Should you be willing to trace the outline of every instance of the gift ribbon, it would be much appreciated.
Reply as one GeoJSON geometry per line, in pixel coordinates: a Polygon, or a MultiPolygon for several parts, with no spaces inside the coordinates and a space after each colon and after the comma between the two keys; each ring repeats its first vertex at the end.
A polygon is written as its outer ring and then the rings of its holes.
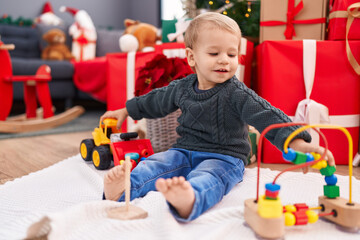
{"type": "MultiPolygon", "coordinates": [[[[304,122],[311,125],[316,124],[324,124],[329,123],[329,112],[328,108],[324,105],[310,99],[311,94],[313,86],[315,74],[316,58],[316,40],[303,40],[303,71],[306,94],[306,99],[299,102],[297,108],[294,119],[294,122],[304,122]]],[[[308,130],[312,138],[312,143],[319,145],[320,138],[314,129],[308,130]]]]}
{"type": "Polygon", "coordinates": [[[90,40],[87,39],[84,34],[84,31],[82,31],[80,36],[75,39],[73,39],[73,42],[77,42],[80,46],[80,55],[79,60],[82,61],[83,59],[83,50],[85,49],[83,49],[85,45],[92,43],[96,44],[96,41],[90,40]]]}
{"type": "Polygon", "coordinates": [[[176,39],[177,42],[184,42],[184,37],[183,35],[189,25],[191,21],[192,20],[186,20],[183,18],[181,19],[179,19],[175,25],[176,31],[175,33],[171,33],[167,35],[168,38],[170,42],[171,42],[176,39]]]}
{"type": "Polygon", "coordinates": [[[241,38],[240,48],[239,57],[239,63],[235,74],[239,81],[244,82],[245,65],[245,61],[247,48],[247,39],[245,38],[241,38]]]}
{"type": "Polygon", "coordinates": [[[173,49],[165,49],[163,50],[163,54],[168,58],[173,58],[177,57],[182,59],[186,58],[186,53],[184,48],[175,48],[173,49]]]}
{"type": "MultiPolygon", "coordinates": [[[[294,122],[304,122],[311,125],[316,124],[330,124],[339,125],[343,127],[359,127],[360,116],[359,114],[345,115],[329,116],[329,110],[325,105],[318,103],[310,98],[313,86],[315,73],[316,61],[316,40],[303,40],[303,65],[304,79],[306,94],[306,99],[300,101],[296,110],[295,116],[293,119],[294,122]]],[[[314,130],[308,131],[312,137],[312,143],[319,145],[319,136],[314,130]]]]}
{"type": "MultiPolygon", "coordinates": [[[[132,51],[127,53],[127,57],[126,74],[126,91],[127,99],[130,99],[134,97],[135,85],[135,69],[136,51],[132,51]]],[[[134,128],[132,127],[135,125],[135,121],[131,118],[127,118],[127,130],[129,131],[134,128]]]]}
{"type": "Polygon", "coordinates": [[[360,75],[360,66],[356,59],[352,53],[348,40],[348,34],[352,24],[355,18],[360,18],[360,2],[352,4],[347,8],[347,11],[335,11],[331,13],[330,12],[329,19],[338,18],[347,18],[346,29],[346,33],[345,37],[346,41],[346,49],[347,57],[352,67],[357,74],[360,75]]]}
{"type": "Polygon", "coordinates": [[[296,36],[294,25],[295,24],[311,24],[324,23],[326,22],[326,18],[321,18],[302,20],[294,20],[295,16],[303,9],[303,0],[302,0],[298,3],[296,7],[294,6],[295,4],[295,0],[288,0],[287,22],[281,21],[262,21],[260,22],[260,26],[271,26],[286,25],[286,28],[284,34],[286,39],[292,39],[293,36],[296,36]]]}

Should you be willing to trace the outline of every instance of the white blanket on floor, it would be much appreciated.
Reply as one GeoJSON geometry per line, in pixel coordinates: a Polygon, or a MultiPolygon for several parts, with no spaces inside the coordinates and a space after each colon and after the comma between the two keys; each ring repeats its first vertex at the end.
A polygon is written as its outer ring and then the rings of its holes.
{"type": "MultiPolygon", "coordinates": [[[[256,169],[246,169],[243,183],[238,184],[222,201],[197,219],[187,224],[180,223],[174,220],[162,195],[157,192],[150,192],[143,198],[134,200],[130,203],[148,211],[147,219],[124,221],[107,218],[105,210],[125,204],[102,200],[103,177],[106,171],[98,171],[94,169],[91,163],[85,163],[78,155],[62,161],[50,167],[15,180],[0,186],[0,239],[22,239],[26,237],[29,229],[38,231],[40,235],[48,233],[48,239],[139,239],[143,240],[160,239],[170,240],[175,239],[257,239],[252,230],[244,224],[244,199],[255,198],[256,190],[256,169]]],[[[318,196],[323,194],[322,189],[325,182],[322,175],[315,173],[306,174],[290,172],[282,175],[277,181],[281,186],[280,196],[284,205],[304,202],[311,206],[317,206],[318,196]]],[[[286,227],[285,239],[360,239],[360,233],[349,233],[341,231],[332,223],[320,220],[313,224],[298,226],[286,227]]],[[[260,191],[264,192],[264,184],[272,181],[278,172],[267,169],[261,169],[260,191]]],[[[338,176],[341,197],[348,198],[348,177],[338,176]]],[[[360,203],[360,181],[353,179],[353,201],[360,203]]]]}

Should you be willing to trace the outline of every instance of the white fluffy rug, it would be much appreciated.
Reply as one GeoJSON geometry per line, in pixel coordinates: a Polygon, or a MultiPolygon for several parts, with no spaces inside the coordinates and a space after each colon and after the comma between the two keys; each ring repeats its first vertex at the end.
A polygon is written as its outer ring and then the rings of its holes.
{"type": "MultiPolygon", "coordinates": [[[[170,240],[175,239],[228,239],[257,239],[252,230],[244,224],[243,210],[244,200],[248,198],[255,198],[256,190],[256,169],[246,169],[244,181],[238,185],[218,204],[193,222],[186,224],[178,223],[169,212],[165,200],[159,192],[151,192],[141,199],[134,200],[132,204],[140,207],[147,211],[149,215],[147,219],[124,221],[106,218],[106,210],[124,204],[110,201],[102,201],[102,185],[103,177],[106,171],[96,171],[90,163],[86,163],[81,159],[80,154],[60,162],[50,167],[4,184],[0,186],[0,239],[21,239],[26,238],[28,229],[37,230],[39,234],[48,234],[48,239],[139,239],[143,240],[160,239],[170,240]]],[[[281,186],[280,196],[284,205],[304,202],[310,206],[317,206],[317,197],[321,195],[324,182],[323,176],[315,173],[306,174],[289,172],[282,175],[277,181],[281,186]]],[[[341,231],[333,224],[326,221],[320,220],[313,224],[300,226],[286,227],[285,234],[285,239],[360,239],[360,233],[349,233],[341,231]]],[[[278,172],[267,169],[261,169],[261,193],[265,191],[263,187],[266,182],[271,182],[278,172]]],[[[348,198],[348,177],[338,176],[341,197],[348,198]]],[[[360,203],[360,181],[353,179],[353,201],[360,203]]]]}

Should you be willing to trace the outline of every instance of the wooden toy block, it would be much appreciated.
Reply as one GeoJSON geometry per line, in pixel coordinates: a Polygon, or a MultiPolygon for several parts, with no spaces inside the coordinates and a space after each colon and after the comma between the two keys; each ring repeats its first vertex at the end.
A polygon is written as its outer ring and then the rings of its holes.
{"type": "Polygon", "coordinates": [[[257,209],[260,216],[264,218],[275,218],[280,217],[283,213],[283,207],[281,203],[280,198],[274,199],[276,200],[270,199],[266,199],[265,196],[260,196],[258,202],[258,209],[257,209]]]}
{"type": "Polygon", "coordinates": [[[305,163],[307,160],[307,155],[304,153],[300,152],[296,152],[296,157],[292,162],[297,165],[300,164],[305,163]]]}
{"type": "Polygon", "coordinates": [[[320,206],[324,206],[323,212],[327,212],[326,213],[334,211],[337,213],[333,215],[323,216],[326,219],[346,228],[360,228],[360,204],[354,203],[348,204],[348,200],[340,197],[338,197],[335,199],[330,199],[325,196],[319,196],[318,200],[320,206]]]}
{"type": "Polygon", "coordinates": [[[245,202],[244,217],[246,222],[252,229],[256,234],[263,238],[270,238],[274,239],[283,237],[285,233],[285,219],[282,213],[280,217],[274,218],[262,218],[258,213],[258,205],[255,201],[255,199],[246,199],[245,202]]]}
{"type": "Polygon", "coordinates": [[[324,191],[324,195],[329,198],[335,198],[340,196],[339,187],[340,186],[332,185],[324,185],[323,189],[324,191]]]}
{"type": "Polygon", "coordinates": [[[335,166],[330,166],[328,165],[327,167],[320,169],[320,173],[325,176],[329,176],[333,175],[336,170],[335,166]]]}

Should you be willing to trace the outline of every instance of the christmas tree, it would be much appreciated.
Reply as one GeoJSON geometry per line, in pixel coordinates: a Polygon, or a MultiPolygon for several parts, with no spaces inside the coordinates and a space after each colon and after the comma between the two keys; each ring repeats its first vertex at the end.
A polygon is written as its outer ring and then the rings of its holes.
{"type": "Polygon", "coordinates": [[[249,37],[258,38],[259,34],[260,5],[260,0],[184,0],[184,9],[188,12],[189,17],[193,18],[202,11],[213,11],[221,13],[230,17],[236,21],[239,25],[242,31],[243,35],[249,37]],[[193,10],[196,9],[196,12],[193,10]]]}

